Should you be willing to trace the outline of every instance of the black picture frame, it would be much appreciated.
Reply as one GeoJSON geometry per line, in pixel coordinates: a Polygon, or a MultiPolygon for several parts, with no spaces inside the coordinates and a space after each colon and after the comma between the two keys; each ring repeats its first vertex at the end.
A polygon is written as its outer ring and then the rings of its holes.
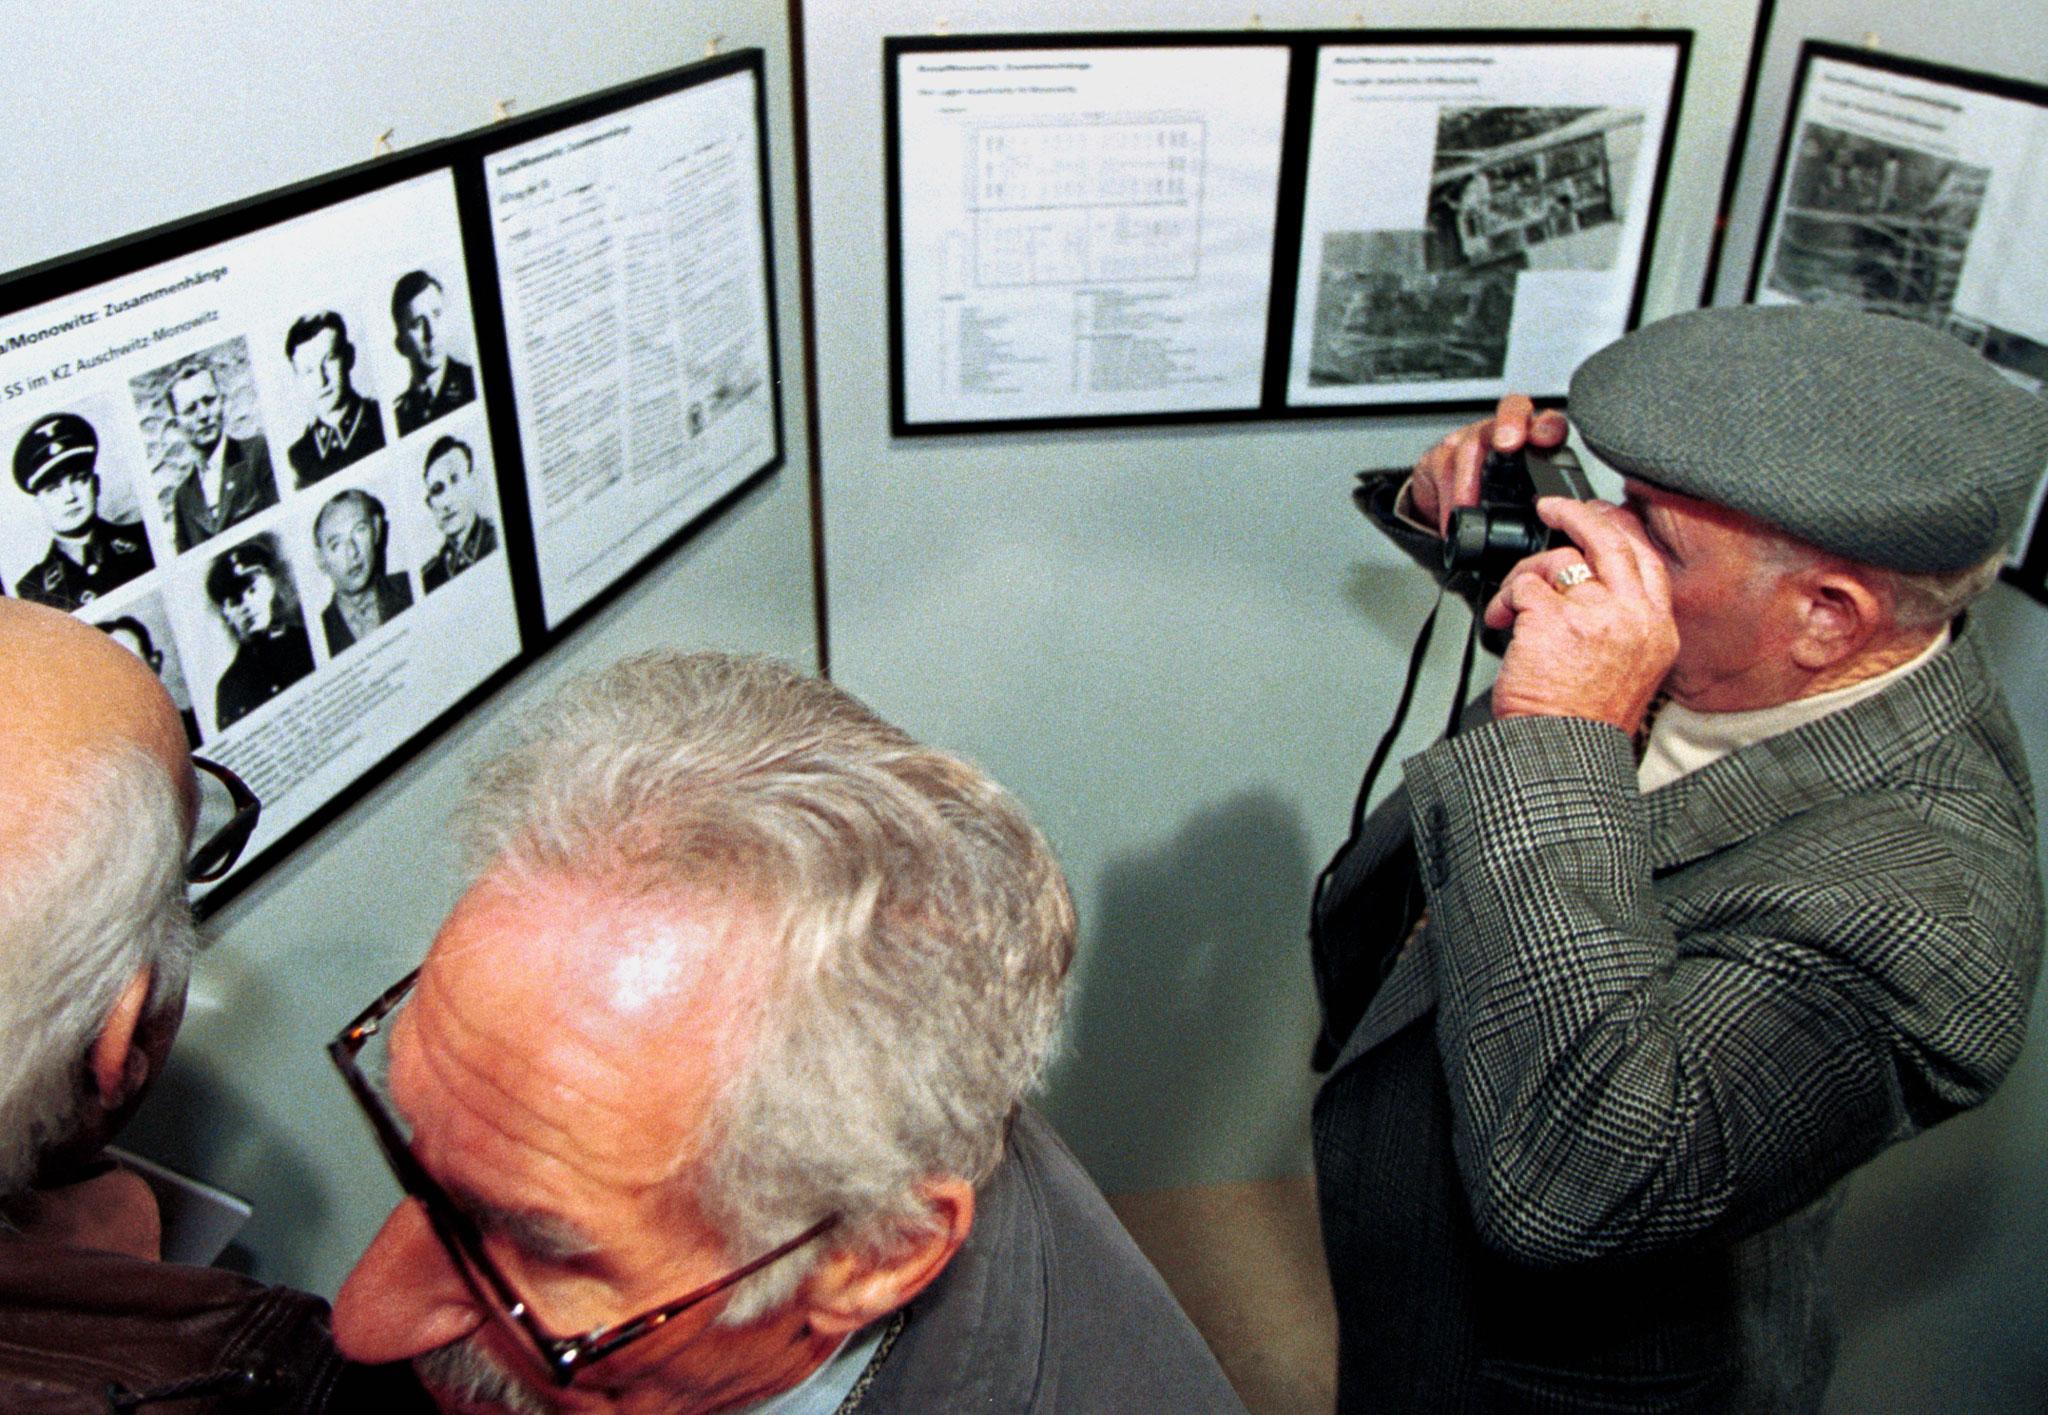
{"type": "Polygon", "coordinates": [[[1288,399],[1318,58],[1324,48],[1456,45],[1480,48],[1545,45],[1665,46],[1675,51],[1670,98],[1647,192],[1647,218],[1625,329],[1640,322],[1688,71],[1693,33],[1690,29],[1418,29],[1394,30],[1299,30],[1017,33],[889,36],[883,42],[885,240],[887,247],[890,431],[896,437],[938,437],[997,432],[1067,431],[1369,417],[1485,409],[1493,405],[1485,398],[1426,398],[1394,402],[1303,404],[1288,399]],[[1236,408],[981,419],[909,419],[906,388],[903,153],[900,60],[911,54],[1134,48],[1282,48],[1289,54],[1260,388],[1256,402],[1236,408]]]}
{"type": "Polygon", "coordinates": [[[572,611],[549,624],[541,598],[538,563],[530,560],[520,581],[534,592],[531,604],[522,603],[522,624],[534,637],[549,641],[575,632],[786,462],[786,432],[775,264],[764,55],[760,48],[749,48],[701,61],[483,129],[469,139],[475,146],[475,219],[464,224],[472,239],[471,263],[488,277],[496,342],[490,356],[493,372],[515,396],[502,401],[510,445],[517,450],[525,534],[520,542],[530,556],[538,552],[525,499],[525,449],[516,429],[516,386],[511,367],[497,258],[488,217],[483,164],[506,151],[739,74],[750,75],[753,88],[758,208],[763,247],[763,285],[760,296],[768,342],[767,392],[771,402],[772,454],[643,556],[623,567],[608,585],[572,611]]]}
{"type": "Polygon", "coordinates": [[[513,656],[428,721],[424,721],[194,902],[201,917],[218,911],[628,590],[782,468],[786,446],[775,280],[764,53],[749,47],[642,78],[521,116],[246,198],[0,276],[0,319],[88,291],[165,262],[199,256],[216,247],[431,174],[447,173],[453,183],[476,344],[477,380],[484,391],[519,645],[513,656]],[[764,263],[773,454],[616,576],[577,610],[550,628],[542,615],[525,471],[487,208],[483,163],[492,154],[579,124],[617,114],[736,73],[751,76],[764,263]]]}
{"type": "MultiPolygon", "coordinates": [[[[1895,75],[1968,94],[2025,104],[2041,110],[2042,133],[2048,136],[2048,85],[1810,38],[1801,44],[1745,294],[1746,301],[1755,303],[1768,277],[1766,262],[1776,254],[1780,212],[1788,207],[1786,192],[1797,175],[1795,161],[1805,104],[1818,64],[1824,61],[1867,71],[1874,75],[1895,75]]],[[[2014,559],[2001,569],[2001,579],[2042,603],[2048,604],[2048,523],[2037,494],[2031,524],[2023,528],[2014,559]]],[[[2048,344],[1991,328],[1985,320],[1957,313],[1937,300],[1941,327],[1983,352],[1992,344],[1994,335],[2023,344],[2041,396],[2048,397],[2048,344]]],[[[1935,282],[1952,281],[1959,275],[1968,243],[1966,239],[1945,276],[1936,271],[1935,282]]],[[[1958,167],[1961,162],[1929,154],[1930,159],[1958,167]]],[[[1798,292],[1775,287],[1777,293],[1797,300],[1798,292]]],[[[1872,146],[1883,146],[1882,141],[1853,134],[1872,146]]],[[[1863,308],[1883,308],[1863,302],[1863,308]]]]}

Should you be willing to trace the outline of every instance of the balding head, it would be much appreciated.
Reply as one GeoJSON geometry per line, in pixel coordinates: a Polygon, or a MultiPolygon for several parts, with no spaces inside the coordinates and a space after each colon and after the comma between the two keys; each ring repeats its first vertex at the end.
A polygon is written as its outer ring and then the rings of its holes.
{"type": "Polygon", "coordinates": [[[182,874],[198,797],[180,715],[149,667],[103,633],[60,612],[11,599],[0,602],[0,845],[0,1198],[27,1184],[41,1162],[99,1144],[159,1067],[181,1011],[192,938],[182,874]],[[95,1053],[111,1019],[121,1019],[105,1056],[95,1053]]]}
{"type": "Polygon", "coordinates": [[[81,773],[122,747],[138,748],[161,763],[186,807],[188,823],[196,802],[196,788],[180,714],[159,680],[140,659],[94,628],[62,612],[17,600],[0,599],[0,682],[9,686],[0,700],[0,796],[10,803],[0,822],[0,871],[20,856],[19,839],[40,828],[40,808],[61,807],[81,773]]]}

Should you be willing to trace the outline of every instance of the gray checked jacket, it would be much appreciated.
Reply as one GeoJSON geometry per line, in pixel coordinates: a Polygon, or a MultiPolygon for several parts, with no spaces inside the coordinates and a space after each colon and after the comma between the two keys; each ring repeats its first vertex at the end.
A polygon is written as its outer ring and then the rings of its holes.
{"type": "Polygon", "coordinates": [[[1482,724],[1409,760],[1405,782],[1340,858],[1318,913],[1314,965],[1323,1015],[1314,1128],[1325,1239],[1340,1312],[1340,1409],[1810,1409],[1820,1401],[1832,1339],[1818,1262],[1845,1175],[1883,1148],[1985,1099],[2017,1057],[2039,962],[2044,918],[2030,789],[2017,733],[1976,648],[1963,633],[1949,650],[1871,699],[1727,757],[1644,796],[1623,734],[1590,721],[1528,718],[1482,724]]]}

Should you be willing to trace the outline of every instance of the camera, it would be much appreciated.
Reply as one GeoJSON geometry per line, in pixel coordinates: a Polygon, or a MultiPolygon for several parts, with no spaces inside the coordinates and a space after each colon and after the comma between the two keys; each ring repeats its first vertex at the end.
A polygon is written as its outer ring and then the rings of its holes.
{"type": "Polygon", "coordinates": [[[1593,491],[1576,456],[1564,446],[1549,450],[1526,447],[1514,452],[1489,451],[1483,463],[1478,505],[1457,509],[1442,545],[1442,567],[1449,577],[1473,576],[1489,598],[1515,563],[1565,540],[1539,519],[1534,505],[1540,496],[1566,496],[1578,500],[1592,500],[1593,491]]]}

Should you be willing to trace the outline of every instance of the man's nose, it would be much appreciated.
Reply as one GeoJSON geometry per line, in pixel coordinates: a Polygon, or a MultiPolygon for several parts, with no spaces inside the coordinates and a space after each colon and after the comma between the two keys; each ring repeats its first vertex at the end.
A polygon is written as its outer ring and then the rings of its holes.
{"type": "Polygon", "coordinates": [[[407,1360],[467,1336],[482,1324],[485,1316],[430,1228],[422,1206],[414,1199],[406,1199],[392,1213],[343,1284],[333,1307],[333,1327],[336,1343],[348,1358],[369,1365],[407,1360]]]}

